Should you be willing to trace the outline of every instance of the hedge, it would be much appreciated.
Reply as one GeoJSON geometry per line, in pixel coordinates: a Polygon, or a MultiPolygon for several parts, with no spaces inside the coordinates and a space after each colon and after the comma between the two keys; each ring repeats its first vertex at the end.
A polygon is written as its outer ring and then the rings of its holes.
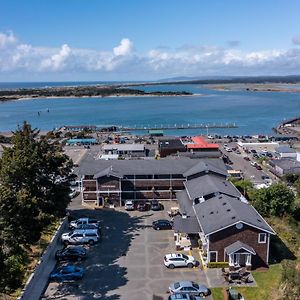
{"type": "Polygon", "coordinates": [[[211,262],[206,265],[210,268],[225,268],[229,267],[229,263],[227,262],[211,262]]]}

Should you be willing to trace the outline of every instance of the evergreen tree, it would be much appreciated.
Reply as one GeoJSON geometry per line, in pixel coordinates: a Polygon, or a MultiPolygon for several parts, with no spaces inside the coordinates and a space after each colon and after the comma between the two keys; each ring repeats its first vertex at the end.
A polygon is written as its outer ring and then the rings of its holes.
{"type": "Polygon", "coordinates": [[[38,130],[31,128],[30,124],[24,122],[23,126],[18,128],[13,134],[12,139],[12,147],[8,147],[4,149],[2,158],[0,160],[0,267],[3,266],[2,272],[6,272],[6,274],[0,272],[0,283],[11,286],[10,278],[16,277],[15,274],[19,272],[22,274],[24,259],[24,250],[26,246],[34,243],[39,240],[43,228],[56,218],[64,215],[67,206],[70,200],[69,193],[69,182],[71,178],[71,173],[72,163],[65,154],[63,154],[61,146],[57,143],[51,143],[44,137],[38,138],[38,130]]]}

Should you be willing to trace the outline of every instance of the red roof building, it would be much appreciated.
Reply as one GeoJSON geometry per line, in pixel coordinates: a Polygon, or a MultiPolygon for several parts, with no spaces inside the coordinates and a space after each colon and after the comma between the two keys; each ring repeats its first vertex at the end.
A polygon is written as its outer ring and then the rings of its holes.
{"type": "Polygon", "coordinates": [[[190,142],[186,144],[188,151],[218,151],[219,149],[219,145],[215,143],[209,143],[201,136],[196,136],[191,138],[190,142]]]}

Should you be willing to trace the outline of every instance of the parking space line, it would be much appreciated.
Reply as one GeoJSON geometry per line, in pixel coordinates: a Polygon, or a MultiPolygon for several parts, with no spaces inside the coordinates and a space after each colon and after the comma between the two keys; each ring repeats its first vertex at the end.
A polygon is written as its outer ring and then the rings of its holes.
{"type": "Polygon", "coordinates": [[[202,266],[204,271],[208,268],[207,267],[204,263],[204,261],[200,250],[198,251],[202,266]]]}

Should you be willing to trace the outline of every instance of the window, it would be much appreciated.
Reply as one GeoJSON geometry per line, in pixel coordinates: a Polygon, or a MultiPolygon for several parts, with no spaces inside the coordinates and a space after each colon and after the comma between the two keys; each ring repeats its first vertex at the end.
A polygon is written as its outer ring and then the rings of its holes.
{"type": "Polygon", "coordinates": [[[265,233],[259,233],[258,238],[258,243],[266,243],[267,239],[267,234],[265,233]]]}
{"type": "Polygon", "coordinates": [[[217,262],[217,258],[218,252],[216,251],[210,251],[209,254],[209,262],[217,262]]]}

